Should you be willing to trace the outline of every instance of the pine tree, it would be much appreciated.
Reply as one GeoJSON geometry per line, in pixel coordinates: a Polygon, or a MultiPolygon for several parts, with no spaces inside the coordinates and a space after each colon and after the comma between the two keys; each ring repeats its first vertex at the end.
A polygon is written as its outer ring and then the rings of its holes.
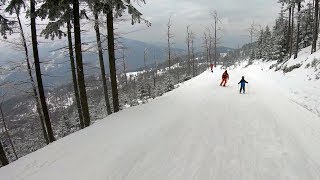
{"type": "Polygon", "coordinates": [[[314,22],[314,16],[313,18],[314,11],[313,4],[311,3],[307,3],[306,8],[301,11],[301,21],[300,19],[301,26],[300,45],[299,43],[300,48],[304,48],[311,45],[313,36],[314,22]]]}
{"type": "Polygon", "coordinates": [[[303,0],[296,0],[296,3],[298,7],[297,18],[297,30],[296,39],[297,37],[296,42],[295,50],[294,59],[296,59],[297,58],[299,49],[300,39],[301,35],[300,37],[300,27],[301,13],[300,15],[301,8],[301,4],[303,0]]]}
{"type": "MultiPolygon", "coordinates": [[[[16,23],[13,21],[11,21],[6,18],[0,14],[0,35],[5,39],[7,39],[7,34],[11,35],[13,33],[13,29],[12,26],[16,23]]],[[[3,6],[5,1],[1,0],[3,1],[0,1],[0,7],[3,6]]]]}
{"type": "MultiPolygon", "coordinates": [[[[114,18],[118,18],[118,17],[122,16],[125,10],[128,10],[128,12],[131,16],[131,22],[132,24],[136,23],[140,23],[142,19],[147,25],[152,25],[147,21],[141,18],[142,14],[134,7],[130,1],[119,0],[111,1],[102,0],[103,11],[107,17],[107,22],[108,44],[108,48],[109,62],[110,74],[112,93],[113,106],[114,112],[118,112],[120,109],[119,104],[118,89],[116,71],[115,47],[114,26],[114,18]]],[[[139,0],[144,3],[146,2],[143,0],[139,0]]]]}
{"type": "Polygon", "coordinates": [[[38,11],[38,15],[43,19],[47,18],[51,21],[41,33],[47,40],[50,36],[53,41],[57,36],[60,40],[63,36],[67,36],[68,40],[68,47],[70,63],[72,77],[74,93],[78,115],[79,117],[80,127],[83,128],[85,127],[84,122],[80,99],[78,82],[74,56],[72,32],[72,27],[71,22],[73,21],[73,17],[72,13],[73,11],[70,6],[70,1],[62,1],[58,3],[51,1],[46,1],[41,7],[38,11]],[[66,33],[60,29],[67,23],[67,33],[66,33]]]}
{"type": "Polygon", "coordinates": [[[288,22],[285,17],[283,6],[282,8],[278,18],[276,20],[275,25],[274,25],[272,34],[273,48],[272,59],[277,60],[281,63],[284,59],[286,54],[287,42],[286,34],[288,33],[288,22]]]}
{"type": "Polygon", "coordinates": [[[98,1],[95,1],[93,8],[92,7],[94,16],[95,24],[94,28],[96,33],[96,38],[98,49],[99,59],[101,75],[103,86],[104,95],[106,107],[107,109],[107,113],[109,116],[112,112],[111,111],[111,107],[110,105],[108,92],[107,81],[105,70],[103,54],[102,42],[101,40],[99,20],[99,12],[102,10],[98,7],[102,7],[101,6],[98,1]]]}
{"type": "Polygon", "coordinates": [[[21,9],[26,7],[24,1],[19,1],[15,0],[17,1],[10,1],[6,9],[6,13],[7,11],[11,15],[15,13],[17,18],[21,40],[21,43],[23,47],[25,55],[25,57],[29,79],[32,87],[33,96],[35,100],[36,104],[36,107],[39,118],[42,131],[45,140],[47,144],[49,144],[49,140],[47,131],[40,103],[40,98],[37,91],[35,82],[32,73],[31,65],[29,57],[29,52],[24,31],[21,21],[20,17],[21,9]]]}
{"type": "Polygon", "coordinates": [[[316,50],[318,37],[319,21],[319,0],[315,0],[315,6],[314,21],[314,28],[313,33],[312,48],[311,53],[314,53],[316,50]]]}
{"type": "Polygon", "coordinates": [[[36,75],[38,87],[38,91],[40,99],[40,103],[42,108],[42,112],[44,117],[45,124],[48,136],[49,142],[51,142],[55,141],[51,124],[47,105],[43,86],[41,70],[40,61],[38,50],[37,34],[36,29],[36,20],[37,14],[36,16],[35,2],[34,0],[30,0],[30,11],[31,25],[31,29],[32,43],[34,60],[36,75]]]}
{"type": "Polygon", "coordinates": [[[263,50],[262,57],[267,60],[270,59],[271,59],[272,47],[272,37],[270,29],[267,25],[264,32],[263,45],[263,50]]]}
{"type": "Polygon", "coordinates": [[[263,57],[264,41],[264,31],[261,27],[259,35],[257,42],[256,57],[256,58],[261,59],[263,57]]]}
{"type": "Polygon", "coordinates": [[[81,38],[80,17],[79,0],[73,0],[73,7],[74,27],[75,51],[77,68],[77,72],[78,84],[80,96],[80,101],[82,109],[83,119],[84,123],[84,127],[86,127],[90,125],[90,117],[88,104],[87,99],[88,101],[86,90],[83,68],[82,49],[81,38]]]}

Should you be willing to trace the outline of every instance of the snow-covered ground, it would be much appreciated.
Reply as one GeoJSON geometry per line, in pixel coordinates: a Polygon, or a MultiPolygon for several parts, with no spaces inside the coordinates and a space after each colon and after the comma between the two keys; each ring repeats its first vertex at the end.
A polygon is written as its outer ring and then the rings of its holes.
{"type": "Polygon", "coordinates": [[[34,153],[30,154],[7,166],[0,169],[0,179],[61,180],[65,179],[119,180],[127,179],[134,180],[185,180],[189,179],[248,180],[266,179],[271,180],[280,179],[299,180],[303,179],[314,180],[320,179],[320,120],[318,116],[292,101],[285,90],[275,84],[280,83],[266,75],[277,77],[276,73],[263,69],[257,70],[253,66],[248,68],[241,68],[230,70],[230,81],[228,87],[219,87],[219,82],[223,70],[217,69],[213,73],[207,72],[180,85],[180,87],[146,104],[130,108],[109,116],[87,128],[57,141],[34,153]],[[243,74],[248,82],[247,94],[239,94],[237,84],[243,74]]]}
{"type": "Polygon", "coordinates": [[[276,67],[271,68],[269,67],[276,63],[275,61],[271,62],[254,61],[254,64],[246,68],[244,68],[247,62],[242,63],[241,67],[237,67],[236,70],[240,70],[249,75],[253,78],[258,78],[260,81],[268,83],[269,87],[266,88],[274,88],[279,90],[291,100],[316,114],[320,117],[320,50],[310,56],[311,49],[309,47],[301,50],[297,59],[292,58],[277,68],[281,70],[275,71],[276,67]],[[290,67],[301,63],[301,67],[295,69],[290,72],[284,73],[282,69],[290,67]]]}

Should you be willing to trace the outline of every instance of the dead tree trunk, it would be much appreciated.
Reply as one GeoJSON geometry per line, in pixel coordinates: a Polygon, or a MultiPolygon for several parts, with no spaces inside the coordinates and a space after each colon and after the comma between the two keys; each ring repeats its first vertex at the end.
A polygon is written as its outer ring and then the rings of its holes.
{"type": "Polygon", "coordinates": [[[145,74],[147,71],[147,67],[146,62],[147,58],[146,60],[147,56],[147,50],[149,49],[145,48],[144,53],[144,68],[145,74]]]}
{"type": "Polygon", "coordinates": [[[123,67],[123,71],[125,79],[125,83],[127,87],[128,84],[127,69],[126,70],[127,66],[126,68],[125,54],[124,49],[122,51],[122,55],[123,67]]]}
{"type": "Polygon", "coordinates": [[[168,59],[169,71],[170,71],[172,63],[171,60],[171,39],[173,38],[173,34],[171,32],[171,25],[172,27],[171,20],[171,15],[170,17],[167,24],[167,37],[168,53],[168,59]]]}
{"type": "Polygon", "coordinates": [[[215,30],[214,28],[215,33],[214,38],[214,65],[216,68],[217,64],[217,25],[218,17],[216,13],[215,15],[217,16],[214,16],[215,20],[214,25],[215,23],[215,30]]]}
{"type": "Polygon", "coordinates": [[[206,57],[206,61],[208,65],[210,65],[209,58],[209,43],[208,36],[205,32],[204,34],[204,44],[206,57]]]}
{"type": "Polygon", "coordinates": [[[156,83],[157,73],[158,68],[157,67],[157,61],[155,61],[155,64],[153,74],[153,83],[154,87],[156,87],[156,83]]]}
{"type": "Polygon", "coordinates": [[[196,76],[195,71],[195,62],[194,47],[194,41],[192,38],[191,42],[192,56],[192,60],[193,72],[192,73],[194,78],[196,76]]]}
{"type": "Polygon", "coordinates": [[[212,42],[213,38],[210,36],[212,36],[210,30],[208,31],[209,45],[208,52],[210,64],[214,63],[212,61],[212,42]]]}
{"type": "Polygon", "coordinates": [[[190,52],[190,31],[189,30],[190,26],[187,26],[187,34],[186,41],[187,45],[188,59],[187,61],[188,65],[188,75],[192,74],[191,73],[191,68],[190,57],[191,59],[190,52]]]}

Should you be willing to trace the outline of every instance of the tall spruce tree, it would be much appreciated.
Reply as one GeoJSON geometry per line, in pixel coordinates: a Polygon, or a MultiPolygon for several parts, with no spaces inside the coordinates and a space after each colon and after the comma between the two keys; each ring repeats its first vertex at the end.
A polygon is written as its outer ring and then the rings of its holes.
{"type": "Polygon", "coordinates": [[[10,1],[6,9],[6,10],[10,15],[15,14],[17,18],[19,32],[21,39],[21,45],[24,50],[25,56],[25,62],[26,60],[28,74],[32,90],[36,105],[36,109],[39,117],[41,127],[44,138],[47,144],[50,142],[48,136],[47,130],[45,124],[44,117],[42,111],[42,109],[40,103],[40,98],[37,89],[35,81],[33,77],[33,73],[31,63],[29,57],[29,50],[27,44],[27,42],[22,24],[20,17],[21,12],[22,8],[26,8],[26,3],[22,0],[13,0],[11,1],[10,1]]]}
{"type": "Polygon", "coordinates": [[[35,0],[30,0],[30,8],[31,28],[31,33],[32,41],[33,53],[35,69],[39,95],[40,99],[40,103],[42,108],[42,112],[44,117],[44,120],[48,136],[49,142],[53,142],[55,140],[50,120],[48,108],[47,106],[45,94],[43,84],[41,70],[39,54],[38,49],[37,33],[36,24],[36,17],[37,17],[35,5],[35,0]]]}
{"type": "MultiPolygon", "coordinates": [[[[100,2],[104,14],[106,14],[107,20],[108,45],[109,65],[110,70],[110,74],[112,93],[113,106],[114,112],[118,112],[120,110],[118,93],[117,76],[116,69],[115,46],[114,23],[114,18],[117,18],[122,16],[125,12],[126,9],[129,15],[131,15],[131,22],[132,24],[139,23],[143,20],[148,26],[152,24],[146,20],[145,20],[141,17],[142,15],[133,5],[131,1],[125,0],[117,0],[111,1],[105,0],[101,0],[100,2]]],[[[139,2],[141,2],[145,3],[145,0],[139,0],[139,2]]]]}
{"type": "Polygon", "coordinates": [[[95,1],[91,7],[94,17],[94,27],[96,35],[96,38],[98,50],[98,54],[99,62],[100,66],[101,76],[103,87],[105,103],[108,115],[112,113],[109,99],[107,81],[105,69],[103,54],[103,50],[100,31],[100,26],[99,15],[102,9],[101,8],[101,3],[100,3],[97,1],[95,1]]]}
{"type": "Polygon", "coordinates": [[[302,4],[303,0],[296,0],[296,2],[294,3],[296,3],[298,8],[297,17],[297,32],[296,36],[297,40],[296,38],[295,50],[294,59],[296,59],[298,55],[300,40],[301,37],[300,32],[301,34],[300,29],[301,13],[300,15],[301,7],[301,2],[302,4]]]}
{"type": "Polygon", "coordinates": [[[81,36],[80,15],[80,9],[79,0],[73,0],[73,8],[74,28],[74,40],[76,60],[77,70],[78,86],[79,90],[80,102],[82,110],[83,119],[84,127],[88,127],[90,124],[90,116],[89,111],[87,94],[86,89],[84,74],[83,64],[82,51],[81,36]]]}
{"type": "Polygon", "coordinates": [[[282,8],[278,18],[276,20],[275,24],[273,28],[272,36],[273,42],[273,46],[272,59],[281,62],[283,61],[286,55],[286,51],[287,43],[286,35],[288,31],[287,25],[288,27],[288,21],[285,17],[284,13],[284,9],[282,8]]]}
{"type": "Polygon", "coordinates": [[[299,43],[300,48],[304,48],[311,45],[313,36],[314,22],[314,17],[313,15],[314,11],[313,4],[311,3],[307,3],[306,8],[301,10],[301,17],[300,21],[301,27],[301,32],[300,45],[299,43]]]}
{"type": "Polygon", "coordinates": [[[313,35],[312,46],[311,53],[314,53],[316,50],[318,37],[319,25],[319,0],[315,0],[314,3],[315,3],[314,18],[314,26],[313,35]]]}

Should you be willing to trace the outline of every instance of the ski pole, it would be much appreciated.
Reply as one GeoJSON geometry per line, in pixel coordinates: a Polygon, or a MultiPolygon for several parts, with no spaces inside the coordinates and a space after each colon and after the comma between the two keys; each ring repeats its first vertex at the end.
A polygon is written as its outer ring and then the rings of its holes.
{"type": "Polygon", "coordinates": [[[238,88],[237,91],[241,93],[240,90],[240,84],[238,84],[238,88]]]}

